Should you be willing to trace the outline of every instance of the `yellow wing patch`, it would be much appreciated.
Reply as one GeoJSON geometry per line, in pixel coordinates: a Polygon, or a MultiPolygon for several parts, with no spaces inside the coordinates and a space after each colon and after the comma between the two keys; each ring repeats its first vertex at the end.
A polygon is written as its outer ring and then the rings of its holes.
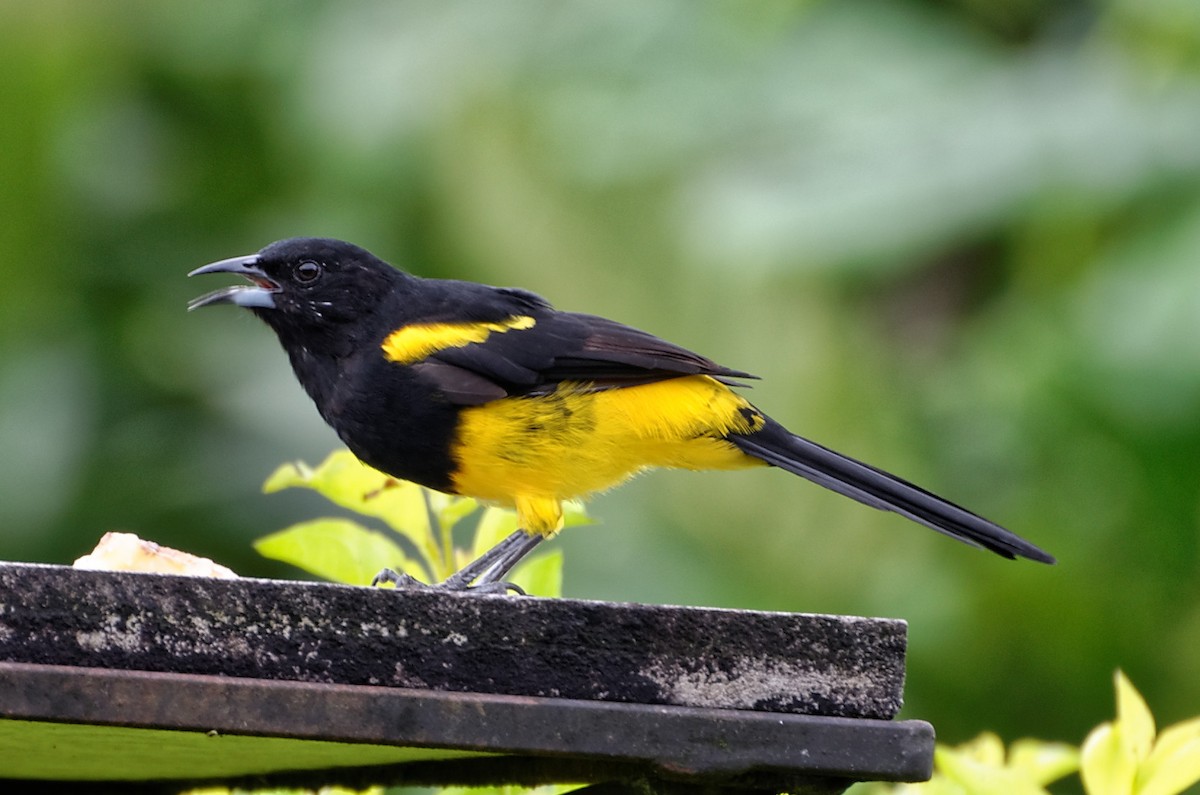
{"type": "Polygon", "coordinates": [[[537,323],[532,316],[516,315],[496,322],[450,323],[422,323],[406,326],[393,332],[385,338],[382,348],[387,359],[400,364],[413,364],[439,351],[486,341],[491,334],[531,328],[537,323]]]}

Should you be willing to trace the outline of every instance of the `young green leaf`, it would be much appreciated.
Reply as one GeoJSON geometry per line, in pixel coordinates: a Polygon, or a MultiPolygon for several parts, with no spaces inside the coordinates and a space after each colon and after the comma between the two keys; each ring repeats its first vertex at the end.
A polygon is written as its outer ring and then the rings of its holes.
{"type": "MultiPolygon", "coordinates": [[[[1048,795],[1047,791],[1023,772],[1004,765],[1003,757],[997,760],[991,757],[982,760],[970,749],[958,750],[940,746],[935,751],[935,763],[938,773],[947,780],[958,786],[964,795],[1048,795]]],[[[1003,754],[1002,744],[999,751],[1003,754]]]]}
{"type": "Polygon", "coordinates": [[[1139,769],[1137,779],[1137,795],[1177,795],[1200,780],[1200,717],[1166,727],[1158,737],[1151,753],[1139,769]]]}
{"type": "MultiPolygon", "coordinates": [[[[299,462],[282,465],[269,477],[263,488],[267,493],[295,487],[310,488],[340,506],[384,522],[413,543],[425,566],[407,557],[403,549],[385,535],[365,528],[350,520],[324,519],[303,523],[260,540],[255,547],[266,556],[286,561],[317,575],[340,582],[366,583],[385,565],[421,579],[442,580],[511,534],[518,524],[513,510],[490,507],[480,514],[470,551],[455,548],[452,533],[455,525],[480,507],[476,500],[436,492],[385,475],[365,465],[346,450],[332,452],[316,469],[299,462]]],[[[561,552],[532,558],[514,570],[511,580],[521,585],[528,593],[553,597],[561,594],[561,552]]],[[[564,504],[564,526],[579,525],[589,521],[580,503],[564,504]]]]}
{"type": "Polygon", "coordinates": [[[580,500],[568,500],[563,503],[564,529],[572,527],[589,525],[597,523],[587,513],[585,504],[580,500]]]}
{"type": "Polygon", "coordinates": [[[294,487],[307,487],[312,476],[312,470],[303,462],[289,462],[279,466],[267,479],[262,488],[264,493],[268,494],[294,487]]]}
{"type": "Polygon", "coordinates": [[[549,552],[528,558],[515,568],[509,580],[523,588],[529,596],[555,597],[562,596],[562,573],[563,557],[561,549],[556,549],[549,552]]]}
{"type": "Polygon", "coordinates": [[[335,582],[358,585],[367,584],[385,566],[419,577],[426,577],[420,566],[407,558],[400,546],[383,534],[366,528],[351,520],[340,518],[323,518],[300,523],[255,541],[254,548],[265,557],[289,563],[319,577],[335,582]]]}
{"type": "Polygon", "coordinates": [[[1122,740],[1128,744],[1129,751],[1139,763],[1148,757],[1154,742],[1156,732],[1155,721],[1144,699],[1121,670],[1117,670],[1114,677],[1117,707],[1117,722],[1122,740]]]}
{"type": "Polygon", "coordinates": [[[1079,770],[1080,761],[1078,749],[1064,743],[1053,743],[1030,739],[1016,740],[1011,746],[1008,759],[1010,767],[1021,770],[1034,781],[1043,786],[1079,770]]]}
{"type": "Polygon", "coordinates": [[[340,450],[332,453],[314,469],[301,463],[284,465],[274,472],[264,486],[264,491],[268,493],[291,487],[303,487],[312,489],[336,504],[359,513],[383,519],[400,515],[419,530],[427,525],[427,513],[419,494],[419,486],[394,479],[363,464],[347,450],[340,450]]]}
{"type": "Polygon", "coordinates": [[[472,498],[444,494],[440,492],[425,490],[429,500],[432,511],[443,528],[451,529],[460,521],[474,512],[479,508],[479,503],[472,498]]]}
{"type": "Polygon", "coordinates": [[[1088,795],[1132,795],[1137,768],[1137,760],[1134,756],[1131,743],[1122,736],[1120,721],[1104,723],[1097,727],[1088,735],[1081,749],[1081,778],[1088,795]]]}
{"type": "MultiPolygon", "coordinates": [[[[271,493],[285,488],[300,487],[312,489],[339,506],[364,515],[380,519],[417,546],[427,546],[430,541],[429,514],[421,488],[415,484],[394,479],[363,464],[348,449],[332,452],[315,470],[302,463],[286,464],[275,471],[264,485],[264,492],[271,493]]],[[[425,548],[422,552],[427,555],[433,550],[425,548]]]]}
{"type": "Polygon", "coordinates": [[[517,519],[515,513],[509,510],[495,507],[488,507],[483,512],[476,527],[475,535],[471,549],[456,564],[460,566],[473,560],[494,546],[517,529],[517,519]]]}
{"type": "Polygon", "coordinates": [[[557,795],[564,793],[577,791],[582,785],[578,784],[570,784],[566,785],[547,785],[531,788],[513,785],[480,787],[453,787],[443,788],[437,791],[437,795],[557,795]]]}

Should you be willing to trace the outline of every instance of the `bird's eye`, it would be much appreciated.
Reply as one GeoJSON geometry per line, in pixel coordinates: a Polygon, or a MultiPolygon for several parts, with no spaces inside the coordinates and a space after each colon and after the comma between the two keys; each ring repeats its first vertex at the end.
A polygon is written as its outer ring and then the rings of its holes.
{"type": "Polygon", "coordinates": [[[303,284],[310,284],[317,280],[324,270],[321,265],[313,261],[306,260],[299,263],[294,270],[294,274],[297,281],[303,284]]]}

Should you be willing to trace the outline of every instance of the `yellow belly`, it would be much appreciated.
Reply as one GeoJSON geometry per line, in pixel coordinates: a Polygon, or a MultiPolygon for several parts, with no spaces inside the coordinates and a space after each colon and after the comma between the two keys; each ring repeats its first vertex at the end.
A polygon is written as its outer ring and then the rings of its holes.
{"type": "Polygon", "coordinates": [[[722,437],[729,433],[749,433],[763,426],[763,416],[741,396],[707,376],[687,376],[644,385],[589,392],[577,384],[565,384],[549,396],[506,399],[462,410],[456,438],[454,486],[459,493],[517,508],[521,527],[532,533],[551,534],[561,527],[561,502],[613,487],[646,468],[731,469],[763,465],[758,459],[746,455],[722,437]]]}

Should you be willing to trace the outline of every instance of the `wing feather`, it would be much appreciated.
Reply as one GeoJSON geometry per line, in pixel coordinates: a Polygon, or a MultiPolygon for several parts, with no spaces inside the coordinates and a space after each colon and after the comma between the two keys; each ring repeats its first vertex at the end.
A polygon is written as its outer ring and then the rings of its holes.
{"type": "MultiPolygon", "coordinates": [[[[702,356],[648,333],[598,316],[556,311],[535,295],[523,291],[495,289],[479,297],[487,300],[470,307],[458,306],[459,317],[482,322],[495,322],[512,315],[527,314],[535,320],[531,326],[490,334],[482,341],[438,350],[412,366],[421,376],[435,383],[448,401],[460,405],[476,405],[511,396],[547,394],[567,380],[599,390],[642,384],[689,375],[708,375],[729,384],[753,375],[721,366],[702,356]]],[[[438,322],[453,322],[453,316],[442,314],[438,322]]]]}

